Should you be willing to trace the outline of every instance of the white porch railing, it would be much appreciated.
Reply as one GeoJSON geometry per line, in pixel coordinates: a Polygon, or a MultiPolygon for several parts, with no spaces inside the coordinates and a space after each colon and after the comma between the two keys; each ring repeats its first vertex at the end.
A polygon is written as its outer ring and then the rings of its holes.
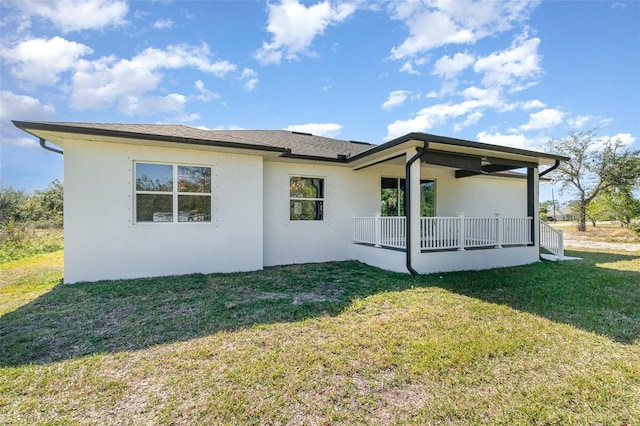
{"type": "Polygon", "coordinates": [[[540,246],[544,248],[555,255],[562,261],[564,257],[564,251],[563,230],[557,230],[550,226],[544,221],[540,220],[540,246]]]}
{"type": "Polygon", "coordinates": [[[354,231],[353,242],[358,243],[372,244],[378,247],[388,247],[404,249],[406,244],[406,217],[384,217],[377,214],[373,217],[360,217],[354,218],[354,231]]]}
{"type": "MultiPolygon", "coordinates": [[[[420,218],[420,246],[422,250],[438,250],[475,248],[482,247],[500,247],[504,245],[518,245],[531,244],[531,217],[504,218],[499,216],[493,217],[424,217],[420,218]]],[[[382,217],[378,215],[374,217],[360,217],[354,218],[354,233],[353,242],[371,244],[377,247],[389,247],[405,249],[406,241],[405,233],[406,225],[406,217],[382,217]]]]}

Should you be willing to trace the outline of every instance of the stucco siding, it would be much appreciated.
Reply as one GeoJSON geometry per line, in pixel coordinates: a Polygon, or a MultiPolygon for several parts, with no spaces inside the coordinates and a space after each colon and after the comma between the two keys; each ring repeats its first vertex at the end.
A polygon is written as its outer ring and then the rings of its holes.
{"type": "Polygon", "coordinates": [[[422,274],[468,270],[481,270],[502,267],[506,267],[529,264],[539,261],[539,251],[537,247],[529,246],[474,250],[433,252],[427,252],[414,254],[412,265],[416,271],[422,274]]]}
{"type": "MultiPolygon", "coordinates": [[[[453,169],[426,165],[421,166],[420,176],[421,180],[431,180],[435,182],[435,216],[457,216],[462,213],[470,217],[493,217],[497,212],[504,217],[525,217],[527,213],[527,196],[526,179],[522,178],[487,176],[470,177],[457,179],[453,169]]],[[[392,177],[405,178],[405,166],[379,165],[371,168],[368,174],[375,173],[376,189],[375,196],[379,198],[380,184],[380,177],[392,177]]]]}
{"type": "Polygon", "coordinates": [[[347,260],[352,258],[353,216],[371,216],[379,210],[379,196],[380,186],[379,175],[373,170],[354,171],[347,167],[277,162],[264,162],[264,265],[269,266],[285,264],[347,260]],[[298,221],[290,220],[290,195],[289,188],[291,176],[318,177],[325,179],[324,219],[320,221],[298,221]]]}
{"type": "Polygon", "coordinates": [[[428,176],[436,181],[436,215],[441,216],[457,216],[463,212],[465,216],[484,217],[492,217],[497,213],[505,217],[525,217],[527,213],[527,196],[526,179],[485,176],[469,177],[456,179],[452,169],[427,168],[423,166],[422,173],[423,177],[428,176]]]}
{"type": "Polygon", "coordinates": [[[64,143],[65,155],[65,283],[88,281],[195,273],[244,271],[262,269],[262,157],[219,153],[207,151],[74,141],[64,143]],[[152,223],[136,224],[134,218],[134,184],[133,165],[135,161],[212,166],[212,221],[208,223],[152,223]]]}

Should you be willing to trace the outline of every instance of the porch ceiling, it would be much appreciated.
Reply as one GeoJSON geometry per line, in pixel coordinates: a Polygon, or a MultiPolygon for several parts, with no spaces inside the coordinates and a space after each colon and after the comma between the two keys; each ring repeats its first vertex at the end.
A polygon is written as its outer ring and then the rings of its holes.
{"type": "MultiPolygon", "coordinates": [[[[532,161],[528,161],[503,158],[492,156],[480,156],[476,155],[428,150],[420,159],[422,164],[442,168],[455,169],[456,178],[460,178],[478,175],[501,175],[501,173],[529,167],[537,167],[538,163],[532,161]]],[[[370,165],[381,164],[399,166],[404,167],[406,162],[406,156],[401,154],[377,162],[370,165]]],[[[511,177],[520,176],[520,174],[515,173],[507,175],[511,177]]]]}
{"type": "Polygon", "coordinates": [[[533,162],[495,157],[483,156],[483,157],[465,154],[456,154],[429,150],[422,155],[421,160],[423,163],[454,168],[458,169],[455,173],[456,178],[460,178],[483,174],[493,174],[523,168],[533,168],[539,165],[533,162]]]}

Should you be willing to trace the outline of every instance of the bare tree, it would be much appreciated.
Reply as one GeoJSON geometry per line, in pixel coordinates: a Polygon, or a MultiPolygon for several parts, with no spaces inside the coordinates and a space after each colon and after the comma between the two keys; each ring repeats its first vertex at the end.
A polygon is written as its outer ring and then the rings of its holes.
{"type": "Polygon", "coordinates": [[[600,192],[617,187],[623,187],[640,183],[640,151],[633,151],[625,150],[624,146],[620,140],[597,138],[594,129],[581,132],[570,132],[566,138],[554,139],[549,142],[549,149],[554,153],[569,157],[569,161],[564,162],[552,173],[552,179],[562,185],[563,190],[568,190],[576,195],[576,206],[579,231],[586,231],[587,206],[600,192]]]}

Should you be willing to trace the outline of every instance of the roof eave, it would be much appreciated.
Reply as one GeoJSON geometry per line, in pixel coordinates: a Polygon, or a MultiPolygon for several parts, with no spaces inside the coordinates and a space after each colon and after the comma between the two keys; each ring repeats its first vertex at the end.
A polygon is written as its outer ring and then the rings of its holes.
{"type": "Polygon", "coordinates": [[[491,144],[441,136],[418,132],[412,132],[377,146],[374,148],[352,157],[347,160],[350,162],[355,162],[373,154],[397,147],[409,141],[439,143],[439,144],[494,152],[535,158],[545,163],[559,161],[568,161],[569,157],[562,156],[553,154],[491,144]]]}
{"type": "Polygon", "coordinates": [[[38,130],[79,135],[87,135],[107,137],[115,137],[127,139],[135,139],[147,141],[153,141],[219,147],[259,151],[285,153],[288,151],[284,148],[252,144],[248,143],[239,143],[215,140],[210,140],[163,135],[145,133],[131,132],[116,130],[79,127],[49,123],[11,120],[14,126],[36,137],[41,138],[38,134],[33,132],[38,130]]]}

